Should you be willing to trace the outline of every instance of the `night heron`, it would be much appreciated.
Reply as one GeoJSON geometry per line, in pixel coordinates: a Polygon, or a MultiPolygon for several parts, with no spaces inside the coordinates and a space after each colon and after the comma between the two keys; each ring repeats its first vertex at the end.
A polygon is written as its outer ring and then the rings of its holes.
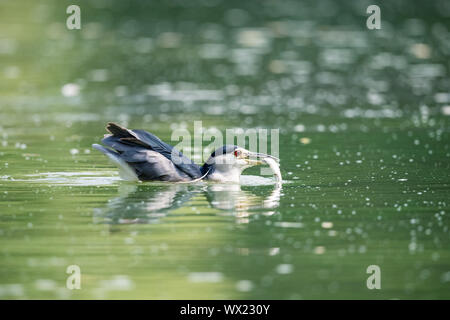
{"type": "Polygon", "coordinates": [[[162,141],[154,135],[143,130],[130,130],[113,123],[108,123],[106,130],[111,133],[107,135],[101,140],[109,148],[96,144],[91,145],[106,155],[119,168],[120,176],[126,180],[185,182],[190,182],[204,179],[221,182],[230,182],[239,183],[242,171],[253,166],[263,164],[263,159],[271,159],[279,162],[278,158],[261,153],[251,152],[243,148],[233,145],[225,145],[214,151],[204,165],[200,167],[172,146],[162,141]]]}

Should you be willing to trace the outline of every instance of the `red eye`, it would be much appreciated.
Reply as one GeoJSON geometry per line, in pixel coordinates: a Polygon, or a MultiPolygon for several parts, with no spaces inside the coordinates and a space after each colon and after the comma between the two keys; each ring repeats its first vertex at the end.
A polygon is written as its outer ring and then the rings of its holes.
{"type": "Polygon", "coordinates": [[[238,157],[240,155],[240,151],[236,150],[234,152],[235,157],[238,157]]]}

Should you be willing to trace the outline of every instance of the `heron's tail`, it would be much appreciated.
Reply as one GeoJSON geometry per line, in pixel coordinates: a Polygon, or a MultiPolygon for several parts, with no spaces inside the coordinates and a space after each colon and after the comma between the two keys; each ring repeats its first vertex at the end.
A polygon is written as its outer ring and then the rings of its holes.
{"type": "Polygon", "coordinates": [[[122,179],[130,181],[137,181],[139,180],[134,170],[130,166],[130,165],[121,158],[119,153],[116,152],[110,149],[104,147],[98,144],[93,144],[92,147],[97,150],[98,150],[107,156],[111,162],[119,168],[119,174],[122,179]]]}
{"type": "Polygon", "coordinates": [[[106,127],[106,130],[112,134],[112,136],[117,138],[122,142],[128,144],[141,146],[146,147],[150,147],[148,144],[140,140],[138,136],[136,136],[136,133],[131,130],[128,130],[128,129],[117,124],[109,121],[106,127]]]}
{"type": "Polygon", "coordinates": [[[114,136],[121,138],[130,138],[134,137],[129,131],[129,130],[117,124],[112,122],[108,122],[107,127],[106,125],[106,130],[112,134],[114,136]]]}

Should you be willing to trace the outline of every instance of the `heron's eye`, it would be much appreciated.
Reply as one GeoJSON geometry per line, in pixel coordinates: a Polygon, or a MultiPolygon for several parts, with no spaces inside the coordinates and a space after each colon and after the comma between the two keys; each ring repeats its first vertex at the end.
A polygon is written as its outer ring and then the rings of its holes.
{"type": "Polygon", "coordinates": [[[236,157],[240,156],[241,152],[242,151],[236,150],[234,152],[235,157],[236,157]]]}

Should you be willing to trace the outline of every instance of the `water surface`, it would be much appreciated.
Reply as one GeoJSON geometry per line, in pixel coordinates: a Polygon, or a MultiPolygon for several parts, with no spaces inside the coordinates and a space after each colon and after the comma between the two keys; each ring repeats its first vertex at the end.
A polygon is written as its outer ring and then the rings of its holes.
{"type": "Polygon", "coordinates": [[[337,3],[323,0],[300,2],[175,1],[169,5],[157,2],[79,1],[83,17],[82,30],[70,31],[65,28],[65,5],[59,1],[4,1],[0,3],[0,236],[0,299],[101,299],[105,298],[192,299],[409,299],[450,298],[450,274],[448,201],[450,192],[449,73],[450,40],[448,26],[449,8],[445,1],[409,4],[397,1],[382,6],[382,30],[370,31],[365,28],[365,3],[360,1],[337,3]],[[202,121],[204,128],[255,128],[280,129],[281,174],[286,181],[280,189],[256,168],[246,170],[243,185],[132,183],[122,181],[103,155],[89,147],[102,138],[107,121],[115,121],[132,128],[149,130],[168,143],[175,128],[193,129],[194,121],[202,121]],[[81,267],[82,290],[66,289],[66,267],[74,264],[81,267]],[[366,268],[371,265],[381,266],[381,290],[368,290],[366,268]]]}

